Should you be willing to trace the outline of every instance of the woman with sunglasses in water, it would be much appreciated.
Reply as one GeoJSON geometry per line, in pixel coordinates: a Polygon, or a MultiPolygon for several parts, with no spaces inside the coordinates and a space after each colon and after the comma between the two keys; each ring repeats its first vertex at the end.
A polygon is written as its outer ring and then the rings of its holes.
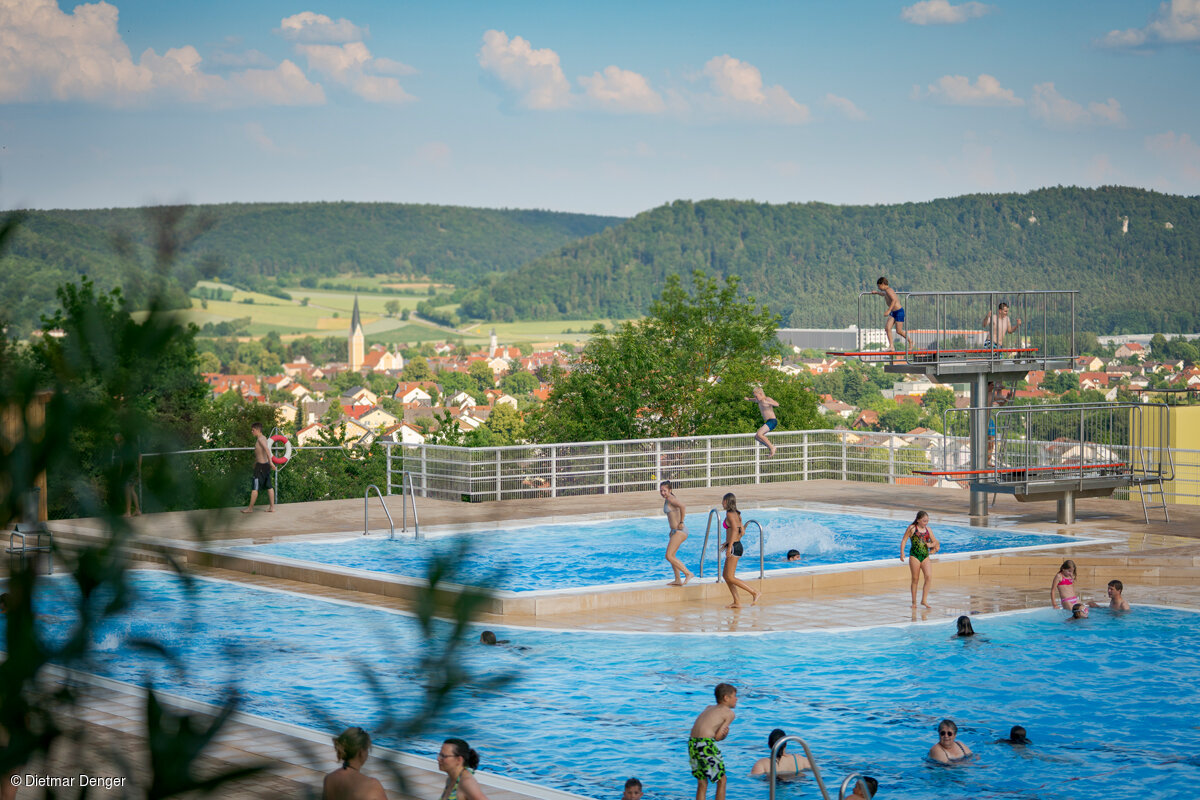
{"type": "Polygon", "coordinates": [[[928,759],[941,763],[949,763],[966,759],[973,755],[971,749],[957,739],[957,725],[952,720],[944,719],[938,725],[939,742],[930,748],[928,755],[928,759]]]}

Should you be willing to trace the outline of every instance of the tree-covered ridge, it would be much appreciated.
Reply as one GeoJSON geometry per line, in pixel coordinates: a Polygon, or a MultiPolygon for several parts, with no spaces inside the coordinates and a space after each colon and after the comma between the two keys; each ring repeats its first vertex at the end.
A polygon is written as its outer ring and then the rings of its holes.
{"type": "Polygon", "coordinates": [[[1054,188],[1023,194],[974,195],[928,202],[881,206],[836,206],[818,203],[775,205],[737,201],[673,202],[538,259],[509,275],[491,277],[467,297],[460,314],[491,319],[625,317],[644,314],[670,274],[689,276],[696,268],[711,276],[740,276],[744,289],[782,315],[785,325],[800,327],[839,327],[857,322],[856,295],[884,274],[902,291],[1056,289],[1080,289],[1079,327],[1101,333],[1141,330],[1200,330],[1200,294],[1192,285],[1200,265],[1200,199],[1120,187],[1096,189],[1054,188]]]}
{"type": "MultiPolygon", "coordinates": [[[[350,272],[411,274],[455,284],[471,284],[490,273],[507,271],[619,222],[620,218],[530,210],[501,210],[381,203],[279,203],[190,206],[182,210],[183,222],[204,231],[179,249],[170,292],[178,303],[200,277],[216,277],[247,288],[260,288],[350,272]]],[[[6,309],[7,320],[20,333],[36,326],[41,315],[53,310],[55,287],[88,275],[102,291],[121,286],[127,299],[137,306],[142,294],[137,289],[155,252],[155,209],[24,211],[22,225],[0,262],[0,293],[18,300],[6,309]]]]}

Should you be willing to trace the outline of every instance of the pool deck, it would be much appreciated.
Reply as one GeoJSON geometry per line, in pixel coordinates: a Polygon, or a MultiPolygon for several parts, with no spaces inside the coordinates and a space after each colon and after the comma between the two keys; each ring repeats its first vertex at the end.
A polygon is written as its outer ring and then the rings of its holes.
{"type": "MultiPolygon", "coordinates": [[[[908,566],[900,563],[869,569],[824,568],[797,579],[767,578],[759,605],[728,610],[729,592],[710,578],[702,585],[651,587],[588,603],[568,602],[527,609],[513,605],[502,614],[485,614],[479,621],[486,625],[669,634],[680,632],[750,632],[851,627],[942,619],[949,628],[957,615],[1007,611],[1048,605],[1051,579],[1063,558],[1077,561],[1082,597],[1103,601],[1107,580],[1122,579],[1129,602],[1200,607],[1200,507],[1172,505],[1170,525],[1155,517],[1146,525],[1139,502],[1092,499],[1079,501],[1075,525],[1056,525],[1054,503],[1020,503],[1002,494],[992,508],[991,524],[1008,529],[1103,537],[1114,541],[1099,543],[1083,538],[1071,546],[968,559],[935,561],[930,609],[910,607],[908,566]]],[[[152,566],[168,551],[200,575],[405,611],[411,601],[382,591],[367,579],[330,580],[306,570],[279,575],[226,567],[205,557],[203,548],[240,543],[262,543],[302,535],[363,532],[363,500],[280,505],[275,513],[240,514],[236,509],[205,517],[208,530],[201,541],[193,533],[194,513],[151,514],[132,521],[144,548],[137,556],[152,566]]],[[[272,762],[271,774],[222,793],[231,798],[302,796],[318,791],[323,773],[335,766],[326,736],[242,715],[207,754],[206,768],[262,760],[272,762]]],[[[735,486],[742,508],[793,504],[894,518],[897,542],[918,509],[928,510],[936,523],[967,524],[968,494],[961,490],[825,481],[735,486]]],[[[662,508],[656,492],[468,504],[416,499],[422,526],[465,525],[568,518],[599,513],[654,515],[662,508]]],[[[80,726],[100,726],[110,733],[113,747],[135,753],[142,709],[133,691],[101,681],[106,689],[86,696],[80,726]]],[[[385,780],[390,796],[435,797],[443,781],[430,760],[378,751],[365,771],[384,780],[392,764],[409,776],[412,795],[401,795],[394,780],[385,780]]],[[[481,775],[490,797],[500,800],[569,798],[563,793],[481,775]]],[[[51,525],[64,545],[104,535],[104,526],[97,520],[57,521],[51,525]]],[[[676,493],[692,511],[715,507],[724,489],[689,489],[676,493]]],[[[73,774],[78,755],[56,753],[45,774],[73,774]]],[[[372,532],[387,531],[387,520],[377,499],[370,504],[369,527],[372,532]]],[[[394,518],[399,522],[400,501],[388,499],[394,518]]],[[[519,641],[519,629],[508,634],[519,641]]]]}

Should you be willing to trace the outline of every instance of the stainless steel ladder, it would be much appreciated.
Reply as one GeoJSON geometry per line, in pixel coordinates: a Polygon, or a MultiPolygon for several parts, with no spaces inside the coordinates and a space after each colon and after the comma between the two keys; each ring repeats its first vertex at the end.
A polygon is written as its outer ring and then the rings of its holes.
{"type": "Polygon", "coordinates": [[[787,735],[778,739],[772,747],[770,757],[769,780],[769,800],[775,800],[777,773],[777,764],[780,750],[789,742],[798,742],[803,749],[821,793],[823,800],[831,800],[824,783],[818,766],[805,740],[798,735],[787,735]]]}
{"type": "Polygon", "coordinates": [[[419,522],[415,500],[415,492],[412,473],[404,470],[401,474],[402,516],[402,532],[407,532],[407,513],[409,505],[411,504],[414,520],[414,540],[423,540],[419,527],[419,522]]]}
{"type": "MultiPolygon", "coordinates": [[[[714,517],[719,517],[721,509],[713,508],[709,511],[704,540],[702,547],[698,575],[701,580],[704,576],[704,566],[708,540],[711,530],[714,517]]],[[[721,578],[720,561],[720,548],[718,544],[716,559],[717,561],[717,574],[715,582],[720,582],[721,578]]]]}
{"type": "Polygon", "coordinates": [[[390,532],[389,539],[394,538],[394,524],[380,490],[378,486],[374,484],[369,484],[364,493],[364,528],[363,533],[365,536],[368,532],[368,515],[369,495],[371,490],[374,489],[381,502],[389,523],[390,532]]]}

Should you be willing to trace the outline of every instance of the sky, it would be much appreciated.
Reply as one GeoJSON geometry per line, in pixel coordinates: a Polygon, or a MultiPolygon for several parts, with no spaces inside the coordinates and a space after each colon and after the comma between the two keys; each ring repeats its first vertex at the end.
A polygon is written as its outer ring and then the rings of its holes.
{"type": "Polygon", "coordinates": [[[1127,185],[1183,195],[1200,194],[1200,0],[1054,0],[969,2],[624,0],[556,2],[355,0],[319,4],[306,0],[120,0],[75,5],[48,0],[0,0],[0,208],[100,208],[183,202],[376,201],[542,209],[629,216],[677,199],[729,198],[774,203],[888,204],[984,192],[1022,192],[1053,185],[1127,185]]]}

